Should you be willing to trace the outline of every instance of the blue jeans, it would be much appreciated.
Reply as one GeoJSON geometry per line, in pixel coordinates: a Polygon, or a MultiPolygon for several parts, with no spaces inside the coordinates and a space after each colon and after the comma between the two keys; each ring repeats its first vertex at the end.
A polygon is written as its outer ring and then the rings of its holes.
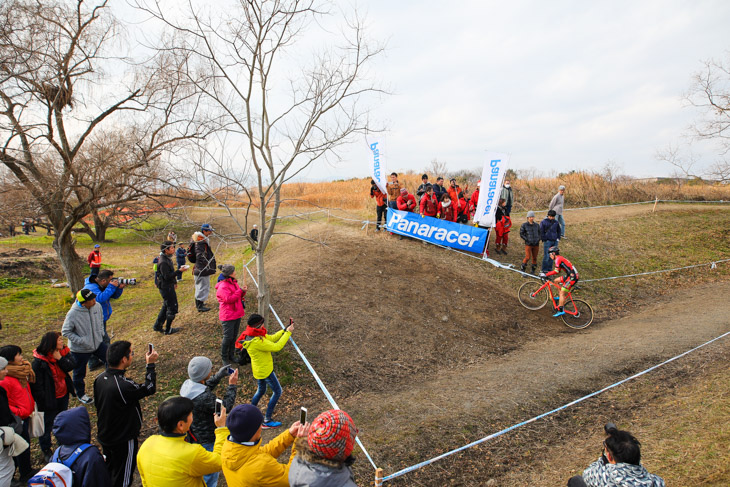
{"type": "MultiPolygon", "coordinates": [[[[219,477],[220,472],[210,474],[202,476],[207,487],[216,487],[219,477]]],[[[200,444],[208,451],[213,453],[214,447],[214,443],[208,443],[204,444],[200,444]]]]}
{"type": "Polygon", "coordinates": [[[70,352],[76,362],[76,366],[73,370],[73,383],[76,393],[79,398],[85,395],[85,387],[86,367],[91,356],[96,356],[102,363],[106,364],[107,343],[102,342],[97,349],[97,350],[92,353],[86,353],[70,352]]]}
{"type": "Polygon", "coordinates": [[[264,379],[254,379],[258,382],[258,387],[257,391],[253,397],[251,403],[255,406],[257,406],[260,399],[265,393],[267,389],[267,385],[270,387],[273,393],[268,404],[265,417],[265,420],[271,420],[272,418],[273,412],[276,405],[282,392],[280,384],[273,370],[270,375],[264,379]]]}
{"type": "Polygon", "coordinates": [[[557,245],[557,241],[553,240],[544,241],[543,248],[544,254],[542,263],[542,267],[541,271],[544,273],[551,271],[553,267],[553,263],[550,258],[548,250],[553,246],[557,245]]]}
{"type": "Polygon", "coordinates": [[[565,233],[565,221],[562,215],[563,214],[560,214],[556,216],[556,218],[560,225],[561,230],[560,235],[561,238],[564,237],[565,233]]]}
{"type": "Polygon", "coordinates": [[[54,420],[59,413],[68,409],[69,399],[69,393],[67,393],[64,397],[55,399],[56,404],[54,409],[44,411],[44,425],[45,427],[44,434],[39,437],[39,443],[41,448],[44,452],[52,449],[51,436],[54,420]]]}

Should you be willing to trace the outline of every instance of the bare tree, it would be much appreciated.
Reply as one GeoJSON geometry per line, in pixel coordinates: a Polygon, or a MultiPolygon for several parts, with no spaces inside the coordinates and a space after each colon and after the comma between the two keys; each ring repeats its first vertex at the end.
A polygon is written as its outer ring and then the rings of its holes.
{"type": "MultiPolygon", "coordinates": [[[[164,2],[151,0],[138,6],[173,30],[173,34],[161,49],[187,60],[190,79],[220,113],[229,148],[240,141],[242,150],[237,154],[202,144],[195,159],[198,186],[212,199],[231,211],[229,201],[234,200],[246,208],[240,228],[241,236],[248,235],[250,214],[259,227],[258,242],[247,237],[257,256],[258,311],[267,314],[270,300],[265,269],[265,251],[274,233],[282,202],[281,187],[310,165],[337,156],[337,149],[368,128],[367,112],[360,107],[366,95],[379,92],[367,78],[366,68],[383,49],[379,46],[371,48],[366,41],[361,20],[357,18],[346,21],[343,46],[337,47],[323,40],[324,50],[309,57],[294,49],[307,41],[305,30],[310,27],[322,27],[326,15],[313,0],[237,0],[225,11],[211,12],[190,2],[185,5],[183,15],[172,14],[164,2]]],[[[317,34],[328,34],[324,29],[319,28],[317,34]]]]}
{"type": "Polygon", "coordinates": [[[696,165],[698,161],[698,157],[691,152],[686,152],[677,145],[669,145],[669,146],[656,152],[655,159],[659,161],[666,162],[674,168],[671,176],[677,185],[678,189],[681,189],[682,184],[690,179],[702,179],[693,169],[696,165]]]}
{"type": "Polygon", "coordinates": [[[180,141],[201,135],[196,123],[196,95],[187,86],[176,65],[163,53],[119,79],[112,80],[105,73],[104,68],[118,70],[126,65],[126,60],[109,56],[120,27],[107,8],[107,0],[88,5],[82,0],[57,2],[41,0],[8,0],[0,8],[0,160],[39,204],[55,232],[54,246],[72,291],[78,290],[83,284],[79,259],[74,247],[72,228],[99,205],[116,205],[127,198],[114,199],[115,189],[128,184],[128,179],[110,171],[105,166],[109,161],[84,157],[86,144],[102,126],[116,131],[128,126],[134,137],[134,152],[130,163],[122,167],[126,174],[140,175],[180,141]]]}
{"type": "Polygon", "coordinates": [[[439,161],[436,157],[430,161],[430,162],[426,169],[426,173],[428,173],[434,181],[438,177],[444,177],[447,173],[447,163],[444,161],[439,161]]]}

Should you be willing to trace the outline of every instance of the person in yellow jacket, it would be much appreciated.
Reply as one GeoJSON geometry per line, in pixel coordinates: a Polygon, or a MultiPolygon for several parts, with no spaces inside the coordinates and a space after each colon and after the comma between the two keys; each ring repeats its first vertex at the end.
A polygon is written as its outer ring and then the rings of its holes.
{"type": "Polygon", "coordinates": [[[293,447],[288,463],[280,464],[277,459],[288,447],[293,445],[296,438],[306,438],[309,430],[309,423],[302,424],[298,421],[292,424],[290,428],[280,434],[264,446],[261,445],[261,434],[263,427],[263,415],[257,406],[248,404],[235,406],[228,415],[227,424],[230,435],[223,445],[221,453],[223,471],[228,487],[289,487],[289,467],[297,452],[293,447]]]}
{"type": "Polygon", "coordinates": [[[294,328],[294,322],[290,318],[290,324],[287,328],[271,335],[267,334],[267,330],[264,326],[264,318],[257,314],[252,314],[248,320],[246,329],[236,341],[235,345],[237,349],[245,348],[250,356],[253,375],[258,384],[258,388],[251,401],[252,405],[256,406],[267,390],[267,384],[272,390],[272,395],[267,406],[266,413],[263,424],[263,429],[280,427],[281,423],[272,419],[273,413],[282,391],[281,386],[273,370],[272,352],[278,352],[285,346],[291,335],[294,328]]]}
{"type": "Polygon", "coordinates": [[[213,452],[209,452],[200,445],[186,442],[185,437],[192,423],[193,417],[193,400],[180,396],[175,396],[165,400],[158,408],[158,421],[160,428],[160,434],[149,437],[141,446],[137,458],[137,463],[143,487],[206,487],[202,476],[221,471],[221,450],[229,432],[226,423],[226,412],[224,406],[220,415],[214,415],[216,441],[213,452]]]}

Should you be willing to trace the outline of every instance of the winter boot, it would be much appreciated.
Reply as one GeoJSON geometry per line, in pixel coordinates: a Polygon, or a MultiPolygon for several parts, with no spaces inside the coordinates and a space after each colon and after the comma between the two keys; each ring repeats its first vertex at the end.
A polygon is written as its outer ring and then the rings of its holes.
{"type": "Polygon", "coordinates": [[[507,255],[507,244],[503,244],[502,247],[502,254],[507,255]]]}
{"type": "Polygon", "coordinates": [[[525,272],[526,268],[526,263],[522,263],[520,268],[522,272],[525,272]]]}
{"type": "Polygon", "coordinates": [[[198,311],[201,312],[205,312],[210,311],[211,308],[207,307],[204,301],[200,300],[196,300],[196,306],[198,311]]]}
{"type": "Polygon", "coordinates": [[[531,274],[535,275],[537,265],[535,264],[533,264],[531,268],[531,274]]]}

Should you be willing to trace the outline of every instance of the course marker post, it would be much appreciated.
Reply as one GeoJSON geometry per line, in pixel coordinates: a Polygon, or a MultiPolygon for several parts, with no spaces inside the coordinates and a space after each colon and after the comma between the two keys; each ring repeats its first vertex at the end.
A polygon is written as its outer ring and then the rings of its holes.
{"type": "Polygon", "coordinates": [[[383,483],[382,478],[383,480],[383,469],[381,468],[377,468],[375,472],[375,484],[374,482],[375,487],[382,487],[383,483]]]}
{"type": "Polygon", "coordinates": [[[652,213],[655,213],[658,202],[659,201],[658,196],[656,196],[653,208],[652,213]]]}

